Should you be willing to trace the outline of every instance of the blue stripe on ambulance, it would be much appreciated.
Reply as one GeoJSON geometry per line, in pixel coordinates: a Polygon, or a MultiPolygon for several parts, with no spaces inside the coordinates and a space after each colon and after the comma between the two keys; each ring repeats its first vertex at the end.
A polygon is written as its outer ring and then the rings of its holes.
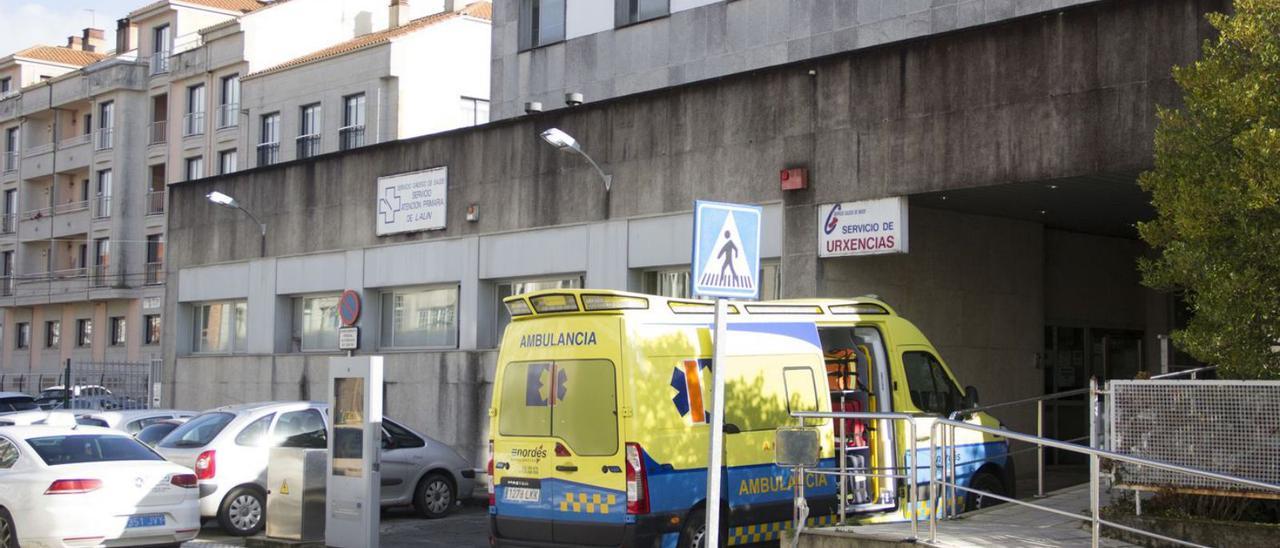
{"type": "MultiPolygon", "coordinates": [[[[705,498],[707,473],[705,468],[699,468],[676,470],[656,462],[645,452],[644,456],[647,475],[650,508],[652,512],[684,512],[705,498]]],[[[723,474],[722,494],[731,508],[746,505],[774,502],[788,502],[792,499],[791,470],[771,464],[731,467],[735,476],[746,477],[734,486],[728,483],[728,474],[723,474]]],[[[806,494],[813,496],[834,495],[838,492],[838,484],[827,476],[809,475],[806,486],[806,494]]],[[[822,468],[836,467],[836,459],[825,459],[821,461],[822,468]]]]}

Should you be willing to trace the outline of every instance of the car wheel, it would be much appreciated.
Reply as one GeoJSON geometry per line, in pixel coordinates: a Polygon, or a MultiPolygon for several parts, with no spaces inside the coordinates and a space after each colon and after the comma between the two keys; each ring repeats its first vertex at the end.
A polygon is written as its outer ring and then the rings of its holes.
{"type": "Polygon", "coordinates": [[[14,521],[11,515],[6,509],[0,508],[0,548],[18,548],[19,544],[14,521]]]}
{"type": "Polygon", "coordinates": [[[236,536],[251,536],[261,531],[265,524],[265,499],[259,490],[249,487],[237,487],[230,492],[223,502],[217,516],[219,523],[226,533],[236,536]]]}
{"type": "Polygon", "coordinates": [[[420,514],[429,519],[434,519],[444,517],[452,511],[457,499],[453,483],[444,474],[436,473],[430,473],[419,483],[415,495],[415,505],[420,514]]]}
{"type": "Polygon", "coordinates": [[[696,508],[688,514],[684,528],[681,531],[678,543],[678,548],[705,548],[706,540],[705,510],[702,508],[696,508]]]}
{"type": "MultiPolygon", "coordinates": [[[[969,486],[974,489],[1005,496],[1004,482],[996,475],[988,471],[979,471],[971,480],[969,486]]],[[[990,507],[1002,503],[1003,501],[971,491],[967,491],[965,501],[965,510],[967,511],[990,507]]]]}

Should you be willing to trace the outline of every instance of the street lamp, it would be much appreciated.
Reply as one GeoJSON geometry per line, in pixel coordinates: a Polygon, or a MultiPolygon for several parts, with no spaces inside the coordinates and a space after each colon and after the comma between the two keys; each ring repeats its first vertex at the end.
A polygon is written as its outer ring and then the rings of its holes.
{"type": "Polygon", "coordinates": [[[242,207],[235,199],[230,196],[214,190],[205,196],[211,202],[220,206],[238,210],[249,216],[253,221],[259,225],[260,231],[260,257],[265,257],[266,241],[266,224],[259,221],[257,217],[247,210],[242,207]]]}
{"type": "Polygon", "coordinates": [[[557,128],[550,128],[541,133],[541,138],[549,144],[563,152],[575,152],[580,155],[588,161],[602,179],[607,193],[609,192],[611,185],[611,175],[605,173],[595,161],[582,150],[578,142],[571,136],[557,128]]]}

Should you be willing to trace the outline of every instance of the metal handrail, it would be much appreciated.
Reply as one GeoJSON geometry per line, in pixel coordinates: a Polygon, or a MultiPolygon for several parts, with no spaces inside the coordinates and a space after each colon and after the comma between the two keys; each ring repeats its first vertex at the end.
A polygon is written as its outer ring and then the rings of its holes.
{"type": "MultiPolygon", "coordinates": [[[[1173,543],[1197,547],[1201,545],[1145,531],[1102,519],[1099,506],[1100,460],[1105,459],[1144,466],[1226,482],[1241,484],[1261,489],[1280,492],[1280,485],[1273,484],[1165,462],[1158,461],[1021,433],[948,419],[940,419],[935,421],[931,431],[931,455],[936,454],[939,439],[954,439],[956,428],[1004,437],[1010,440],[1024,442],[1088,455],[1090,459],[1090,515],[1084,518],[1078,514],[1011,498],[960,484],[954,470],[955,466],[954,459],[943,470],[940,478],[936,459],[930,460],[930,498],[936,500],[938,487],[980,494],[996,499],[1078,519],[1084,519],[1092,522],[1092,546],[1098,546],[1101,525],[1111,527],[1173,543]]],[[[937,542],[937,511],[930,515],[930,542],[937,542]]]]}
{"type": "MultiPolygon", "coordinates": [[[[844,476],[863,476],[905,479],[909,482],[908,499],[912,535],[912,539],[918,538],[918,475],[920,470],[915,421],[920,417],[912,414],[891,412],[793,412],[790,416],[801,419],[852,419],[894,421],[901,421],[906,423],[909,432],[911,463],[909,467],[904,462],[902,467],[893,467],[894,471],[900,468],[910,471],[900,474],[884,474],[868,473],[872,468],[850,472],[847,467],[847,443],[839,442],[839,470],[834,471],[812,470],[805,469],[805,473],[836,475],[839,479],[839,494],[838,507],[839,519],[842,524],[846,518],[847,485],[844,476]]],[[[803,523],[797,525],[794,534],[798,536],[803,523]]],[[[929,456],[932,463],[933,454],[929,456]]]]}
{"type": "Polygon", "coordinates": [[[1198,378],[1199,373],[1216,370],[1218,366],[1213,365],[1172,372],[1151,376],[1146,380],[1153,380],[1177,378],[1186,375],[1190,375],[1193,380],[1198,378]]]}

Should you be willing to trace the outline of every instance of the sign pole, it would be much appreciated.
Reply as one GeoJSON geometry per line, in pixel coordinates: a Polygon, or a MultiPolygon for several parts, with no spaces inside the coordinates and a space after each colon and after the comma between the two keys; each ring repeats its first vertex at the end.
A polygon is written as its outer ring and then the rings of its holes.
{"type": "Polygon", "coordinates": [[[717,297],[715,306],[714,345],[711,369],[712,373],[712,409],[709,438],[706,515],[706,548],[719,546],[720,491],[723,454],[724,407],[724,378],[722,364],[726,363],[724,358],[727,327],[726,322],[726,299],[717,297]]]}

